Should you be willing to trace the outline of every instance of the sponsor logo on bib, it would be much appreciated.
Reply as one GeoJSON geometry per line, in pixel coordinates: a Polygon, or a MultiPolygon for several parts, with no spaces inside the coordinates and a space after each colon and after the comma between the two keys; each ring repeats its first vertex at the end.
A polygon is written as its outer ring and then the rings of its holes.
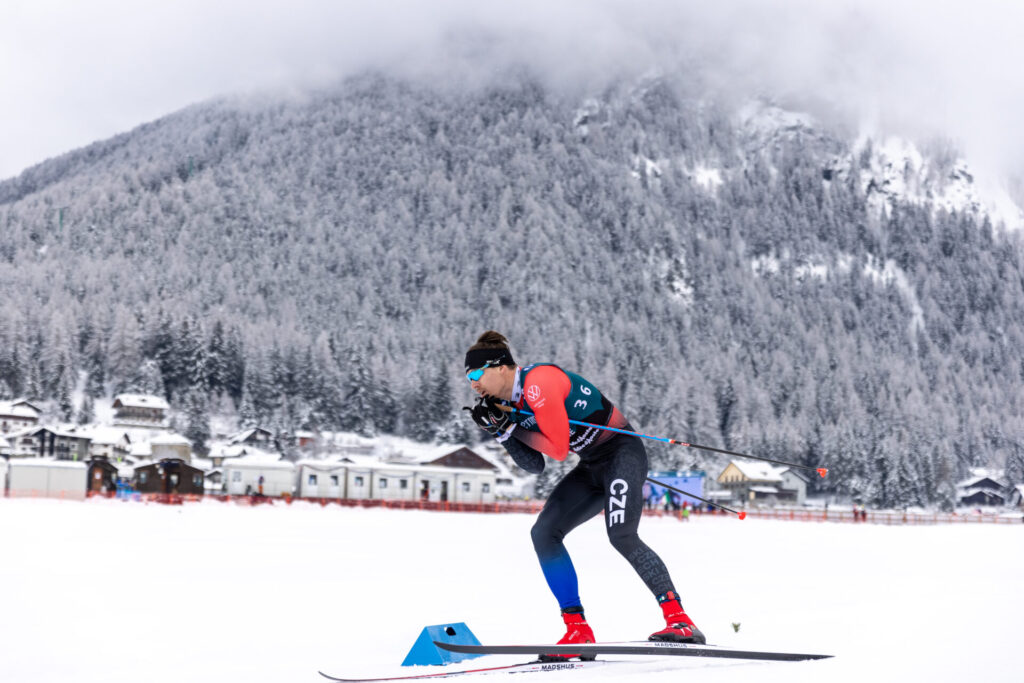
{"type": "Polygon", "coordinates": [[[536,385],[530,385],[526,390],[526,397],[531,406],[535,408],[539,408],[542,407],[545,401],[542,397],[540,388],[536,385]]]}

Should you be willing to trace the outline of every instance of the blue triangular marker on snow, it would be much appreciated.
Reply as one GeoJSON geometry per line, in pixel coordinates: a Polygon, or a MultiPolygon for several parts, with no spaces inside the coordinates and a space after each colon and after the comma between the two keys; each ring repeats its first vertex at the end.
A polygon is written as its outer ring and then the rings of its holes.
{"type": "Polygon", "coordinates": [[[456,623],[428,626],[424,628],[404,660],[401,666],[428,665],[444,665],[478,657],[483,655],[474,654],[456,653],[439,649],[434,645],[434,641],[453,644],[474,645],[481,644],[465,623],[456,623]]]}

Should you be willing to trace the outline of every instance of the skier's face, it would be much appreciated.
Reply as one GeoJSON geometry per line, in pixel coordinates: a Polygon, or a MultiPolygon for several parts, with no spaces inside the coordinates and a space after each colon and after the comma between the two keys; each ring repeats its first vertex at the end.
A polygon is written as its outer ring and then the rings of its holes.
{"type": "Polygon", "coordinates": [[[484,367],[482,372],[473,372],[467,375],[473,390],[481,396],[489,396],[501,399],[511,398],[511,386],[514,379],[514,368],[508,366],[484,367]]]}

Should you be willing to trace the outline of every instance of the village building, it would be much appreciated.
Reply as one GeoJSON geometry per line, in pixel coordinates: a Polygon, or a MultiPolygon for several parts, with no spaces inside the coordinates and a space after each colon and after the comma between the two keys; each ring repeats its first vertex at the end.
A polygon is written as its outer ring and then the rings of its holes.
{"type": "Polygon", "coordinates": [[[219,467],[212,467],[208,469],[204,469],[204,487],[205,493],[214,495],[223,493],[223,468],[219,467]]]}
{"type": "Polygon", "coordinates": [[[227,445],[219,444],[214,444],[211,448],[208,454],[208,458],[211,462],[212,466],[218,468],[222,467],[226,460],[243,456],[248,454],[250,449],[256,448],[251,446],[248,447],[241,444],[231,444],[227,445]]]}
{"type": "Polygon", "coordinates": [[[97,458],[101,457],[115,463],[123,460],[130,452],[132,440],[128,431],[124,429],[100,425],[94,425],[74,428],[68,431],[90,440],[89,453],[90,457],[97,458]]]}
{"type": "Polygon", "coordinates": [[[12,401],[0,401],[0,434],[5,434],[37,426],[41,411],[31,403],[23,399],[19,399],[12,401]]]}
{"type": "Polygon", "coordinates": [[[165,458],[154,463],[141,466],[135,469],[133,484],[134,489],[141,493],[202,495],[205,491],[204,484],[204,474],[202,470],[194,467],[178,458],[165,458]]]}
{"type": "Polygon", "coordinates": [[[134,437],[129,448],[129,452],[124,461],[134,466],[138,466],[146,464],[152,464],[152,448],[147,440],[141,440],[134,437]]]}
{"type": "Polygon", "coordinates": [[[309,498],[333,498],[354,500],[423,501],[437,502],[486,503],[495,501],[496,480],[499,469],[495,465],[468,448],[461,448],[438,457],[414,458],[396,454],[385,460],[366,456],[348,455],[321,460],[304,460],[299,462],[297,496],[309,498]]]}
{"type": "Polygon", "coordinates": [[[234,445],[251,446],[267,450],[271,450],[275,447],[274,440],[274,434],[268,430],[258,427],[254,427],[242,431],[235,434],[228,438],[228,445],[234,445]]]}
{"type": "Polygon", "coordinates": [[[150,448],[150,457],[155,461],[167,459],[179,459],[186,463],[190,463],[192,458],[192,442],[180,434],[172,433],[164,433],[151,437],[148,441],[150,448]]]}
{"type": "Polygon", "coordinates": [[[436,458],[424,459],[422,464],[442,467],[459,468],[465,468],[494,471],[497,469],[495,465],[467,447],[461,447],[455,450],[436,458]]]}
{"type": "Polygon", "coordinates": [[[268,454],[272,453],[273,457],[280,458],[280,454],[272,446],[268,448],[263,448],[252,445],[238,443],[240,444],[215,444],[211,449],[207,457],[213,467],[221,467],[227,462],[233,459],[255,454],[268,454]]]}
{"type": "Polygon", "coordinates": [[[92,457],[87,464],[87,491],[91,493],[114,493],[117,489],[117,483],[119,475],[118,467],[105,457],[92,457]]]}
{"type": "Polygon", "coordinates": [[[783,467],[780,472],[782,483],[780,489],[785,497],[786,495],[789,501],[801,506],[806,501],[808,485],[811,479],[804,471],[795,468],[783,467]]]}
{"type": "Polygon", "coordinates": [[[1010,499],[1010,504],[1014,507],[1021,509],[1024,509],[1024,484],[1016,485],[1011,492],[1010,499]]]}
{"type": "Polygon", "coordinates": [[[293,443],[297,448],[307,450],[313,448],[317,443],[317,436],[314,432],[303,430],[297,430],[293,436],[293,443]]]}
{"type": "Polygon", "coordinates": [[[294,463],[281,459],[280,455],[252,448],[244,455],[224,460],[222,464],[224,489],[228,495],[261,495],[278,497],[284,495],[294,495],[296,480],[296,467],[294,463]]]}
{"type": "Polygon", "coordinates": [[[302,460],[297,463],[298,475],[296,493],[297,497],[310,498],[325,498],[340,499],[346,497],[348,483],[347,466],[353,462],[349,459],[328,459],[324,460],[302,460]]]}
{"type": "Polygon", "coordinates": [[[1010,497],[1010,488],[1002,479],[1002,473],[991,472],[984,470],[976,470],[971,477],[958,483],[956,487],[958,504],[966,506],[1001,506],[1006,504],[1010,497]]]}
{"type": "Polygon", "coordinates": [[[160,430],[165,429],[170,405],[163,399],[156,396],[136,394],[121,394],[115,397],[112,406],[114,410],[113,426],[121,427],[160,430]]]}
{"type": "Polygon", "coordinates": [[[774,467],[767,463],[738,460],[732,460],[715,480],[723,489],[731,492],[734,499],[752,503],[765,503],[769,504],[784,503],[803,504],[806,498],[807,477],[793,468],[785,467],[774,467]]]}
{"type": "Polygon", "coordinates": [[[36,433],[37,428],[26,428],[5,435],[8,444],[10,458],[36,457],[40,457],[40,445],[36,433]]]}
{"type": "Polygon", "coordinates": [[[34,457],[76,461],[85,461],[89,458],[91,439],[85,435],[48,427],[33,427],[10,433],[6,438],[10,443],[11,457],[18,458],[34,457]]]}

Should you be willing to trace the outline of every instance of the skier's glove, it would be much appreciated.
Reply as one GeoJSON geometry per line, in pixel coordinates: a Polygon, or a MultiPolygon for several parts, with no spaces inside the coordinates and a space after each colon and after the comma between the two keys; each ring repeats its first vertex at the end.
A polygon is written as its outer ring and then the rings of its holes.
{"type": "Polygon", "coordinates": [[[474,422],[502,443],[510,437],[515,427],[508,414],[500,409],[497,400],[490,398],[481,398],[473,408],[463,408],[469,411],[474,422]]]}

